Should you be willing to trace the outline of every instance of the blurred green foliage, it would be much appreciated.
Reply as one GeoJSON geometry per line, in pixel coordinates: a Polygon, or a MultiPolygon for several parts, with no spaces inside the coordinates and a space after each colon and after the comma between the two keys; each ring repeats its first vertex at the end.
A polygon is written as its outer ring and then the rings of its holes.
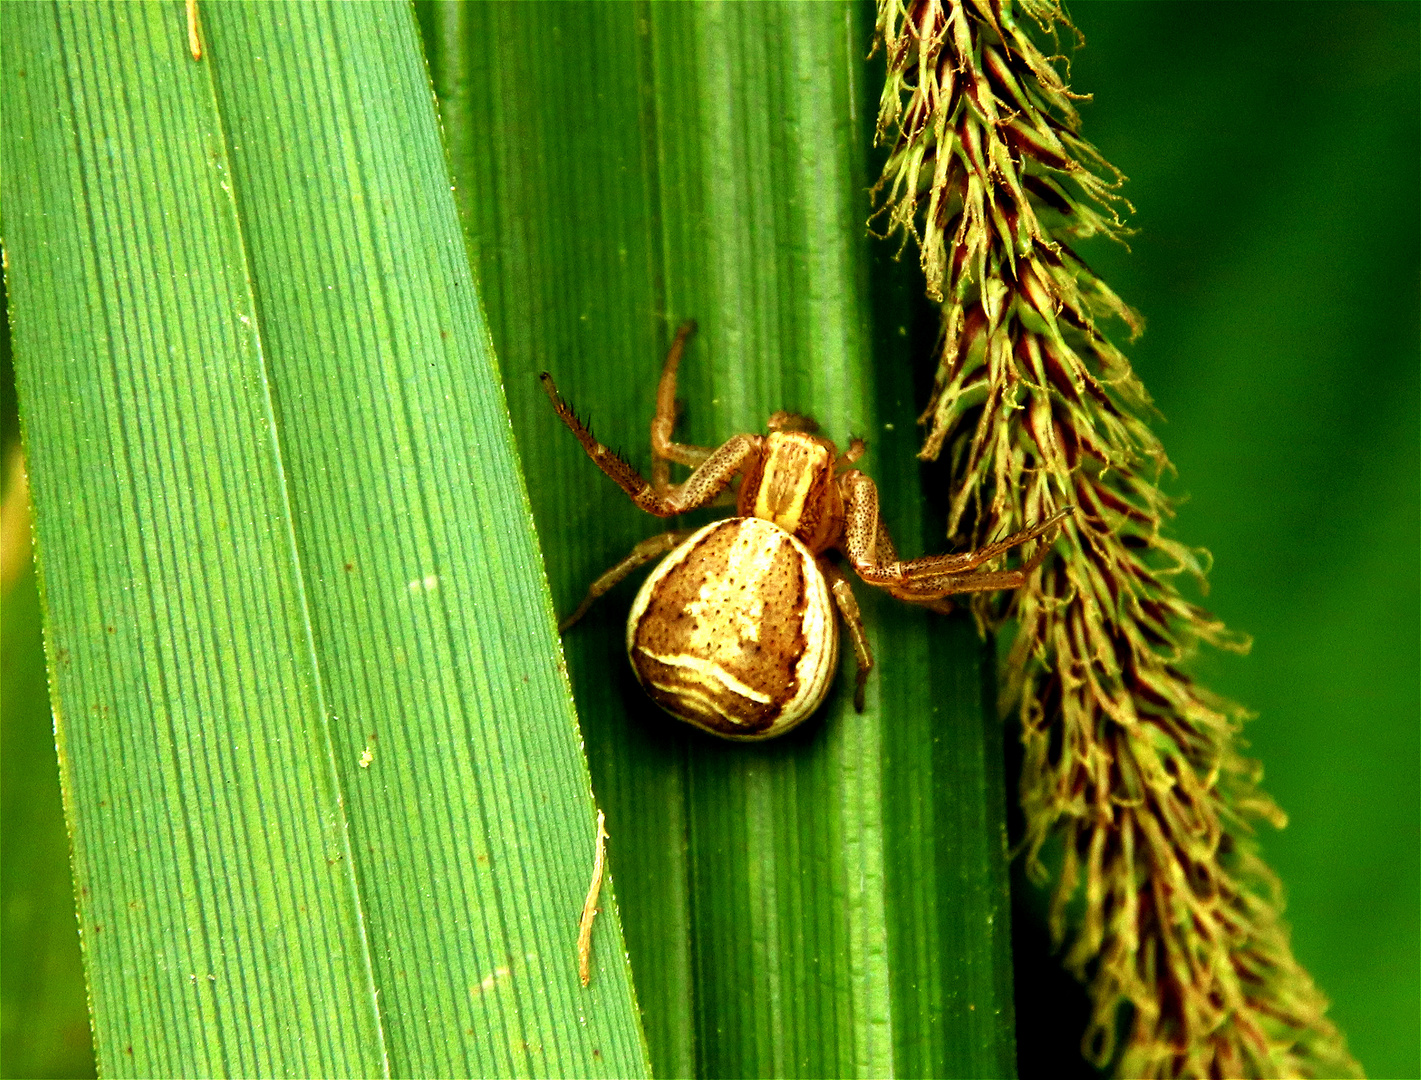
{"type": "MultiPolygon", "coordinates": [[[[1097,243],[1082,252],[1107,283],[1146,316],[1147,334],[1125,349],[1164,417],[1157,429],[1179,473],[1165,488],[1183,497],[1174,535],[1211,551],[1216,560],[1205,605],[1256,642],[1248,658],[1207,652],[1193,666],[1205,684],[1259,714],[1245,734],[1265,768],[1264,786],[1291,817],[1286,830],[1263,834],[1264,853],[1285,884],[1295,953],[1334,1002],[1332,1013],[1369,1076],[1419,1076],[1418,861],[1418,714],[1418,306],[1418,6],[1351,4],[1076,4],[1069,11],[1087,45],[1069,53],[1073,89],[1095,96],[1081,107],[1087,137],[1130,178],[1124,192],[1137,208],[1129,250],[1097,243]]],[[[1019,1003],[1019,1032],[1060,1002],[1019,1003]]],[[[1018,939],[1018,994],[1036,976],[1018,939]]],[[[1039,1047],[1046,1060],[1066,1046],[1039,1047]]]]}
{"type": "MultiPolygon", "coordinates": [[[[1418,834],[1421,685],[1418,577],[1418,290],[1421,286],[1418,223],[1418,9],[1402,4],[1078,4],[1070,10],[1088,45],[1069,53],[1073,87],[1096,96],[1082,107],[1087,136],[1132,179],[1125,192],[1138,208],[1130,252],[1100,243],[1082,252],[1108,283],[1147,317],[1148,333],[1127,350],[1163,414],[1161,435],[1179,473],[1167,486],[1185,497],[1175,534],[1216,556],[1208,607],[1256,640],[1251,658],[1203,655],[1195,665],[1205,683],[1260,713],[1247,735],[1266,768],[1265,785],[1293,819],[1286,831],[1264,836],[1266,854],[1286,884],[1296,952],[1334,1002],[1333,1014],[1371,1076],[1421,1076],[1421,838],[1418,834]]],[[[79,1075],[90,1068],[67,863],[32,587],[22,583],[0,601],[3,624],[3,797],[0,1075],[79,1075]]],[[[1022,921],[1017,944],[1018,1029],[1025,1034],[1022,1072],[1062,1074],[1079,1032],[1036,928],[1022,921]]],[[[3,431],[15,431],[6,355],[3,431]]]]}

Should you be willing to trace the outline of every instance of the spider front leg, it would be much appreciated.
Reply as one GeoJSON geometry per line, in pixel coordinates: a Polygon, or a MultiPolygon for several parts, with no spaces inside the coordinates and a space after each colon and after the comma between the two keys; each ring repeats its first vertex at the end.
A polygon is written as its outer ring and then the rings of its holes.
{"type": "Polygon", "coordinates": [[[652,487],[663,496],[670,490],[669,463],[673,461],[696,469],[714,454],[714,448],[675,443],[672,438],[677,417],[676,389],[678,367],[687,341],[698,327],[694,320],[688,320],[679,327],[667,354],[658,386],[657,411],[651,423],[650,438],[653,457],[652,470],[652,487]]]}
{"type": "Polygon", "coordinates": [[[1044,559],[1050,547],[1045,542],[1025,565],[1014,571],[976,571],[980,565],[1051,530],[1073,511],[1068,506],[1039,523],[973,552],[900,560],[893,556],[893,548],[879,514],[877,489],[870,478],[854,470],[840,478],[840,489],[845,509],[845,525],[841,545],[861,579],[907,601],[934,606],[932,602],[955,593],[1015,589],[1024,585],[1027,577],[1044,559]]]}
{"type": "Polygon", "coordinates": [[[747,434],[737,435],[710,453],[683,484],[659,491],[614,451],[599,442],[560,396],[550,375],[544,371],[540,376],[543,386],[558,416],[577,438],[592,461],[627,493],[640,508],[658,517],[672,517],[712,503],[737,475],[741,473],[761,450],[761,437],[747,434]]]}

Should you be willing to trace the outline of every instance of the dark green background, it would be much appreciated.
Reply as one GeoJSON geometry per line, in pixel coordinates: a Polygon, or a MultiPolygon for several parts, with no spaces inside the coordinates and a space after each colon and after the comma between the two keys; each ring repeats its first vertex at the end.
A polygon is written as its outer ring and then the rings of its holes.
{"type": "MultiPolygon", "coordinates": [[[[1178,514],[1176,536],[1211,549],[1216,560],[1207,606],[1256,640],[1250,658],[1205,654],[1195,666],[1206,683],[1259,713],[1247,734],[1266,767],[1266,786],[1293,819],[1287,830],[1263,837],[1267,855],[1286,883],[1296,951],[1335,1003],[1333,1013],[1370,1076],[1421,1076],[1418,923],[1421,853],[1418,544],[1418,300],[1421,242],[1418,220],[1418,8],[1411,4],[1080,4],[1070,10],[1088,45],[1072,53],[1072,84],[1096,99],[1082,106],[1087,135],[1131,178],[1125,192],[1137,207],[1130,250],[1092,242],[1083,251],[1109,284],[1146,316],[1149,332],[1127,350],[1166,419],[1159,430],[1179,473],[1167,486],[1188,499],[1178,514]]],[[[31,580],[2,598],[0,896],[0,1075],[71,1075],[85,1067],[83,999],[31,580]]],[[[1062,1072],[1079,1006],[1025,919],[1019,923],[1017,976],[1023,1072],[1062,1072]]],[[[15,431],[7,346],[3,396],[5,438],[15,431]]]]}

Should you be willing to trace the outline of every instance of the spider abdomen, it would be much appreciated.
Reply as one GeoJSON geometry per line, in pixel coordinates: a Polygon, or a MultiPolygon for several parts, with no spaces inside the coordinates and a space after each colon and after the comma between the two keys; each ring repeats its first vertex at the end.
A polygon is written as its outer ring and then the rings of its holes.
{"type": "Polygon", "coordinates": [[[837,667],[838,631],[829,589],[813,553],[805,544],[774,523],[752,516],[714,522],[696,532],[663,559],[644,583],[628,617],[627,648],[636,675],[651,697],[670,714],[718,735],[736,739],[762,739],[780,735],[810,715],[825,697],[837,667]]]}

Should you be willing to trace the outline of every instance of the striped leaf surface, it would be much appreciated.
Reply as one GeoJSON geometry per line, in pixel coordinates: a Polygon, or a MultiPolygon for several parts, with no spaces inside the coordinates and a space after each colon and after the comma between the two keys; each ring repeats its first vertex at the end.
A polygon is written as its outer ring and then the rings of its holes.
{"type": "MultiPolygon", "coordinates": [[[[940,531],[928,527],[917,463],[912,350],[927,352],[900,287],[891,254],[868,239],[868,145],[881,75],[867,62],[869,10],[853,4],[713,5],[434,5],[420,8],[454,170],[559,610],[571,610],[591,579],[664,524],[642,514],[587,459],[543,399],[535,373],[546,368],[600,436],[649,470],[648,428],[662,355],[676,324],[693,316],[702,328],[681,368],[685,440],[712,445],[784,408],[815,415],[841,447],[853,433],[869,438],[865,469],[880,482],[888,522],[908,554],[940,549],[940,531]]],[[[993,1076],[1014,1072],[1000,732],[984,705],[981,646],[969,621],[909,610],[858,585],[878,662],[862,716],[851,705],[852,656],[845,655],[839,691],[821,715],[784,739],[757,745],[726,744],[668,720],[640,692],[625,661],[621,628],[636,585],[613,591],[565,641],[598,796],[606,807],[619,900],[656,1072],[676,1076],[993,1076]]]]}
{"type": "Polygon", "coordinates": [[[104,1075],[643,1075],[646,1063],[614,906],[605,892],[589,991],[576,980],[576,923],[591,867],[595,813],[507,411],[460,231],[416,28],[405,5],[202,5],[203,59],[191,57],[182,4],[8,5],[3,8],[5,246],[16,364],[34,502],[52,695],[100,1070],[104,1075]]]}

